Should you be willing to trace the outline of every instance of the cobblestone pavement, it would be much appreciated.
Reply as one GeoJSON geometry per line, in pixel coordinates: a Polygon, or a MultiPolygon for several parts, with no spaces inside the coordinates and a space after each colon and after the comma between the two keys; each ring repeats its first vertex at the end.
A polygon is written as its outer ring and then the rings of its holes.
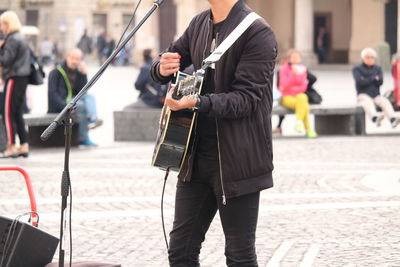
{"type": "MultiPolygon", "coordinates": [[[[298,138],[279,138],[274,140],[275,188],[262,192],[257,241],[259,266],[302,266],[400,266],[400,137],[394,136],[345,137],[323,137],[313,140],[298,138]]],[[[97,260],[121,263],[126,267],[138,266],[168,266],[160,216],[160,198],[164,173],[150,166],[153,143],[115,143],[88,150],[73,148],[71,156],[71,173],[73,197],[73,260],[97,260]]],[[[59,232],[60,180],[63,164],[63,149],[34,149],[29,159],[1,160],[0,165],[20,165],[28,171],[32,179],[41,219],[40,228],[56,236],[59,232]]],[[[19,214],[29,210],[28,199],[23,180],[17,173],[3,171],[0,175],[0,214],[12,218],[19,214]]],[[[204,242],[201,258],[202,267],[214,267],[225,266],[223,233],[217,215],[204,242]]],[[[166,229],[170,229],[172,223],[176,174],[172,174],[167,182],[165,204],[166,229]]]]}

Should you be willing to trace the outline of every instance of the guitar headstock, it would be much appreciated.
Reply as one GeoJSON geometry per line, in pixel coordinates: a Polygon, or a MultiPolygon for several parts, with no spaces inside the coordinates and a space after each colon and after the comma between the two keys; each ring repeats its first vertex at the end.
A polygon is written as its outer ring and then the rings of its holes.
{"type": "Polygon", "coordinates": [[[182,79],[178,82],[172,95],[174,99],[178,100],[184,96],[199,94],[202,84],[204,77],[204,76],[203,72],[196,71],[193,75],[192,75],[182,79]]]}

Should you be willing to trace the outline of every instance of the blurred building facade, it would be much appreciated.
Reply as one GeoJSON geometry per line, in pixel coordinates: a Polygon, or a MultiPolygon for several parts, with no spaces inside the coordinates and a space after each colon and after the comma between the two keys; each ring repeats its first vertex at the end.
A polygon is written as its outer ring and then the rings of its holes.
{"type": "Polygon", "coordinates": [[[265,17],[275,30],[281,52],[293,47],[299,50],[304,54],[308,56],[308,60],[313,60],[313,55],[315,55],[317,34],[320,27],[324,27],[327,31],[328,41],[327,61],[331,63],[351,63],[360,62],[360,51],[366,47],[382,47],[385,42],[390,46],[390,53],[394,53],[398,50],[400,43],[400,22],[397,18],[400,11],[398,0],[278,0],[247,0],[248,4],[265,17]]]}
{"type": "MultiPolygon", "coordinates": [[[[301,51],[309,63],[316,63],[316,41],[319,28],[324,27],[327,32],[327,63],[354,63],[359,62],[360,52],[364,47],[377,47],[385,43],[389,44],[390,53],[396,52],[400,45],[400,22],[399,18],[400,6],[397,0],[243,0],[248,4],[271,24],[277,36],[281,57],[288,48],[295,48],[301,51]]],[[[95,38],[103,27],[106,31],[109,37],[118,40],[138,1],[127,0],[5,0],[0,2],[0,12],[9,9],[15,10],[20,16],[24,24],[38,26],[42,32],[36,41],[39,42],[46,37],[58,41],[60,50],[64,51],[76,45],[84,30],[88,30],[89,35],[95,38]]],[[[161,9],[154,15],[150,19],[137,34],[133,41],[135,58],[140,61],[140,55],[142,50],[149,47],[159,50],[166,48],[170,42],[182,33],[194,15],[208,8],[208,2],[204,0],[166,0],[161,9]]],[[[152,5],[153,1],[142,1],[134,22],[139,21],[152,5]]]]}

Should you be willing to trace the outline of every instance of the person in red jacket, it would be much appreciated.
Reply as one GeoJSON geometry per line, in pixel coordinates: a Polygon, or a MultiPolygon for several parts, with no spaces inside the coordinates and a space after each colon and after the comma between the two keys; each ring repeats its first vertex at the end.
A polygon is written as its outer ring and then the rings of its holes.
{"type": "Polygon", "coordinates": [[[398,109],[399,107],[400,109],[400,53],[396,55],[395,55],[392,62],[393,69],[392,67],[392,72],[394,83],[394,92],[393,90],[394,98],[394,102],[398,109]]]}
{"type": "Polygon", "coordinates": [[[2,74],[4,81],[3,116],[3,120],[6,131],[7,141],[7,148],[0,157],[6,158],[28,157],[29,153],[28,134],[25,128],[25,123],[23,117],[23,111],[24,103],[30,70],[30,52],[27,40],[21,33],[21,24],[17,14],[12,11],[6,11],[0,15],[0,28],[5,35],[5,39],[0,41],[0,64],[2,68],[2,74]],[[20,146],[18,148],[15,141],[18,134],[20,146]]]}
{"type": "Polygon", "coordinates": [[[298,132],[306,131],[306,137],[313,138],[317,137],[317,133],[311,128],[309,121],[309,103],[307,95],[305,93],[308,87],[307,70],[305,66],[301,64],[301,54],[296,50],[289,50],[287,54],[286,58],[279,71],[279,90],[281,93],[281,105],[295,111],[297,121],[295,125],[295,130],[298,132]]]}

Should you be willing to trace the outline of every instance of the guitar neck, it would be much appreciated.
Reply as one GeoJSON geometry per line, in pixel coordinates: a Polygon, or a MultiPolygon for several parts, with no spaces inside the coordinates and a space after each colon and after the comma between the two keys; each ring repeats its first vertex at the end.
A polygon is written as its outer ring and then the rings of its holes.
{"type": "Polygon", "coordinates": [[[204,73],[199,71],[191,75],[190,75],[180,72],[178,72],[176,80],[177,82],[176,86],[172,95],[173,98],[177,100],[181,99],[184,96],[199,94],[201,89],[204,77],[204,73]]]}

